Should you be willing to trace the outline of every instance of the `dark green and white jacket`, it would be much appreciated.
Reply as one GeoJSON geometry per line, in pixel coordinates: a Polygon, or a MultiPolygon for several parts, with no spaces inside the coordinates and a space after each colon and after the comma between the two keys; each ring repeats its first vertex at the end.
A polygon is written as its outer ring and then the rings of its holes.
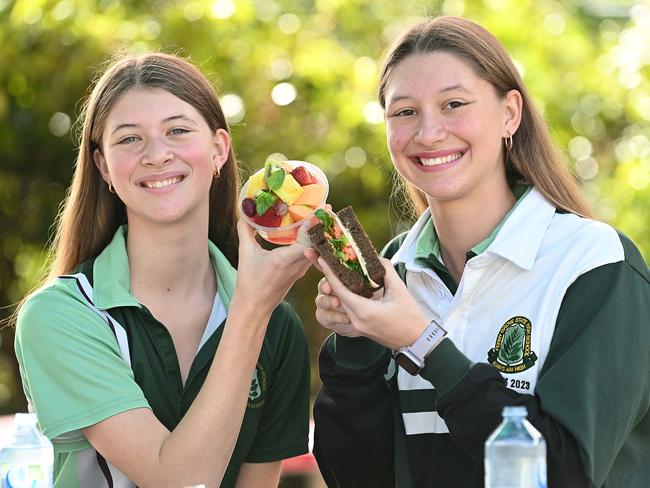
{"type": "MultiPolygon", "coordinates": [[[[150,408],[166,429],[173,430],[186,413],[203,384],[222,335],[236,279],[236,271],[215,245],[207,243],[216,276],[218,290],[210,317],[187,378],[183,384],[172,338],[166,328],[131,294],[129,266],[125,243],[126,228],[122,227],[98,257],[81,265],[76,275],[61,277],[32,295],[21,310],[17,325],[15,347],[26,398],[37,414],[40,429],[53,441],[55,488],[93,488],[103,486],[133,488],[134,484],[99,455],[85,438],[82,429],[118,413],[135,408],[150,408]]],[[[234,487],[241,463],[276,461],[307,452],[310,384],[309,356],[303,328],[293,309],[283,302],[273,312],[252,380],[248,404],[239,436],[222,483],[223,487],[234,487]]]]}
{"type": "Polygon", "coordinates": [[[320,373],[324,384],[313,407],[316,424],[315,454],[329,486],[354,487],[483,487],[483,443],[499,423],[503,405],[525,405],[534,426],[544,435],[547,444],[549,487],[578,487],[639,488],[650,486],[650,320],[650,273],[634,244],[607,225],[558,211],[534,188],[527,191],[493,233],[470,252],[461,280],[457,286],[440,259],[439,248],[429,213],[425,212],[409,232],[392,241],[385,250],[420,306],[448,330],[448,337],[431,353],[420,376],[413,377],[394,365],[389,350],[364,338],[329,337],[320,353],[320,373]]]}

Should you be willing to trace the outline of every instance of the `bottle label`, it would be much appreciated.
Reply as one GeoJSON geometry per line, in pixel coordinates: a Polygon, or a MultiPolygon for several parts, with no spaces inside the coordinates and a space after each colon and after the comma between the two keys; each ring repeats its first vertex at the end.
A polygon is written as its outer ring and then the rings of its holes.
{"type": "Polygon", "coordinates": [[[2,474],[3,488],[50,488],[52,484],[50,479],[51,475],[49,467],[37,464],[20,464],[16,465],[2,465],[2,474]]]}

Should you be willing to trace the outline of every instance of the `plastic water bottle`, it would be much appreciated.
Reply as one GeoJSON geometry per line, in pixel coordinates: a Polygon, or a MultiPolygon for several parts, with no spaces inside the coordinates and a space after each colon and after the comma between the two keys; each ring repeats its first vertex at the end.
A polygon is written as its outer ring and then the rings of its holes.
{"type": "Polygon", "coordinates": [[[0,488],[51,488],[53,484],[53,448],[51,443],[39,430],[37,426],[37,419],[35,414],[19,413],[14,416],[14,430],[9,444],[4,444],[0,450],[0,488]]]}
{"type": "Polygon", "coordinates": [[[546,445],[543,437],[527,420],[527,410],[525,406],[506,406],[502,410],[503,421],[489,437],[485,444],[485,488],[547,488],[546,451],[546,445]]]}

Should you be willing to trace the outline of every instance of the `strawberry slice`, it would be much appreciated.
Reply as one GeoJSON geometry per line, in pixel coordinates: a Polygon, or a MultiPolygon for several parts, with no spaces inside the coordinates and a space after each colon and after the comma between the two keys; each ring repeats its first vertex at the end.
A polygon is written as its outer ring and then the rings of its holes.
{"type": "Polygon", "coordinates": [[[272,208],[270,208],[262,215],[254,215],[251,219],[257,224],[266,227],[280,227],[282,219],[282,217],[276,214],[272,208]]]}
{"type": "Polygon", "coordinates": [[[318,183],[316,179],[304,166],[298,166],[290,173],[297,182],[302,186],[318,183]]]}

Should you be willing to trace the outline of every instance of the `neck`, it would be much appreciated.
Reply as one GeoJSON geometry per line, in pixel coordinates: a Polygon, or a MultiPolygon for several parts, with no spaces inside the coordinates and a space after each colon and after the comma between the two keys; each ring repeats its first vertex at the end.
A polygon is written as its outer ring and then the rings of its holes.
{"type": "Polygon", "coordinates": [[[198,290],[216,290],[216,284],[213,270],[208,251],[208,230],[206,225],[204,229],[197,230],[198,226],[178,224],[146,225],[137,221],[129,222],[126,244],[131,274],[131,289],[138,300],[154,295],[158,297],[167,295],[188,296],[198,290]]]}
{"type": "Polygon", "coordinates": [[[461,199],[445,201],[428,199],[433,220],[440,244],[441,255],[444,262],[458,283],[462,275],[466,259],[466,254],[476,245],[489,236],[491,232],[495,229],[515,204],[516,199],[504,178],[499,188],[485,186],[484,191],[478,191],[461,199]]]}

